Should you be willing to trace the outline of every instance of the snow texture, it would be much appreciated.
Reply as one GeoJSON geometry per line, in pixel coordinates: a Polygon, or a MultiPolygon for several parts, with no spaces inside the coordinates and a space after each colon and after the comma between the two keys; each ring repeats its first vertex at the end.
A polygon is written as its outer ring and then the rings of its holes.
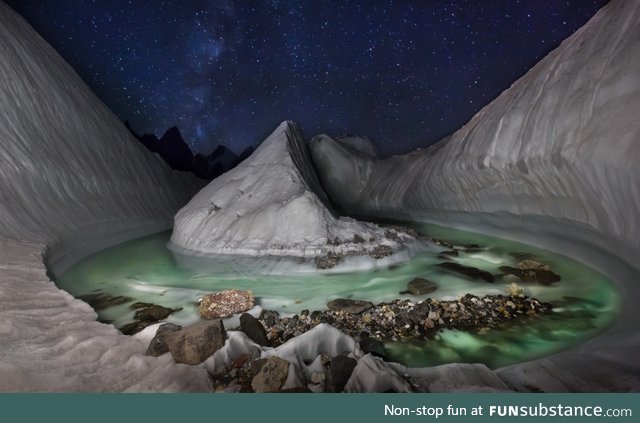
{"type": "MultiPolygon", "coordinates": [[[[69,66],[19,16],[0,3],[0,170],[0,391],[193,391],[210,389],[207,374],[241,353],[284,356],[296,370],[287,384],[296,385],[301,374],[319,370],[319,353],[346,353],[360,360],[346,388],[350,391],[409,390],[405,374],[423,391],[501,391],[506,389],[556,391],[603,391],[640,390],[640,336],[637,329],[640,272],[634,259],[640,254],[638,160],[640,65],[640,5],[636,2],[615,0],[449,139],[424,151],[380,161],[362,152],[364,143],[346,143],[325,138],[312,142],[314,158],[330,194],[344,209],[384,216],[405,214],[516,239],[555,250],[585,261],[618,283],[626,302],[619,321],[607,332],[567,352],[493,371],[477,365],[455,364],[427,369],[407,369],[361,353],[353,339],[324,325],[275,349],[259,348],[240,332],[230,332],[226,345],[201,366],[174,365],[169,353],[159,358],[143,357],[151,330],[135,337],[125,337],[110,325],[100,324],[90,306],[57,289],[47,276],[43,258],[54,272],[64,269],[75,260],[109,244],[161,229],[175,210],[187,201],[196,184],[193,179],[170,172],[154,155],[149,155],[87,88],[69,66]],[[308,367],[303,362],[317,357],[308,367]]],[[[286,179],[264,181],[278,189],[295,181],[294,195],[279,197],[285,200],[326,205],[311,174],[296,170],[309,165],[304,150],[286,155],[281,142],[272,155],[251,157],[251,163],[279,163],[286,179]]],[[[337,220],[328,207],[314,207],[316,222],[337,220]]],[[[254,252],[264,249],[272,239],[261,238],[252,248],[254,252]]],[[[251,165],[241,177],[261,170],[260,166],[251,165]]],[[[244,227],[252,216],[238,216],[244,227]]],[[[218,194],[203,196],[203,205],[218,194]]],[[[238,191],[224,194],[233,199],[238,191]]]]}
{"type": "Polygon", "coordinates": [[[87,87],[79,77],[49,45],[20,17],[0,1],[0,205],[0,391],[201,391],[210,388],[205,369],[174,364],[170,357],[144,357],[146,343],[120,334],[113,326],[97,322],[95,312],[85,303],[58,289],[48,276],[44,261],[57,273],[82,256],[113,243],[169,227],[171,215],[200,187],[195,178],[173,172],[155,155],[149,153],[87,87]]]}
{"type": "Polygon", "coordinates": [[[516,214],[536,214],[568,219],[589,225],[602,232],[627,242],[635,249],[640,248],[640,182],[640,118],[640,19],[640,3],[621,0],[611,2],[593,18],[451,136],[426,149],[384,160],[376,160],[354,154],[326,136],[311,144],[312,156],[319,169],[324,187],[332,199],[350,211],[365,214],[389,214],[398,210],[419,211],[430,209],[486,212],[507,211],[516,214]],[[344,184],[343,181],[358,181],[354,184],[344,184]]]}
{"type": "Polygon", "coordinates": [[[640,232],[640,52],[640,2],[614,0],[605,6],[587,23],[451,136],[424,150],[380,160],[355,153],[327,137],[317,138],[311,145],[312,156],[328,195],[344,210],[359,215],[421,219],[521,241],[559,252],[587,263],[612,278],[623,294],[624,302],[619,321],[605,333],[568,351],[527,363],[514,365],[496,372],[511,389],[551,391],[640,391],[640,337],[638,325],[640,232]],[[339,181],[357,181],[347,185],[339,181]]]}
{"type": "Polygon", "coordinates": [[[314,257],[332,252],[343,253],[369,251],[379,245],[387,245],[397,250],[399,242],[387,238],[384,230],[376,225],[336,215],[319,181],[309,155],[307,146],[296,126],[290,122],[283,122],[257,149],[251,156],[235,168],[216,179],[203,189],[183,208],[176,214],[171,243],[181,252],[203,255],[228,254],[314,257]]]}

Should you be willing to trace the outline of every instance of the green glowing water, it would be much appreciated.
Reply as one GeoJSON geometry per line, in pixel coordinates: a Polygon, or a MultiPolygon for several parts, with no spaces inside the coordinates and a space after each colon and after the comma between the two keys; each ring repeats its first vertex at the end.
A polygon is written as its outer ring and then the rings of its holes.
{"type": "MultiPolygon", "coordinates": [[[[439,288],[428,296],[449,299],[469,293],[476,295],[504,294],[509,283],[498,280],[495,284],[471,281],[433,268],[433,264],[443,262],[437,255],[448,248],[430,244],[424,249],[412,253],[411,259],[402,263],[365,270],[354,270],[364,259],[354,258],[349,270],[320,273],[314,270],[312,262],[280,260],[274,265],[272,260],[231,258],[215,260],[185,257],[166,249],[171,232],[164,232],[127,242],[102,251],[79,262],[57,278],[57,285],[78,297],[89,294],[105,294],[128,297],[130,301],[98,311],[99,319],[119,327],[133,320],[134,311],[128,306],[137,300],[175,308],[183,307],[166,320],[180,324],[188,324],[199,320],[196,306],[197,300],[205,293],[232,288],[252,290],[262,308],[293,314],[305,310],[323,309],[330,299],[349,298],[369,300],[375,303],[396,298],[408,298],[418,302],[422,297],[398,294],[406,289],[406,283],[416,277],[424,277],[436,283],[439,288]]],[[[611,282],[605,277],[585,265],[554,253],[506,240],[430,225],[420,225],[417,229],[421,232],[450,241],[457,245],[478,244],[482,250],[465,253],[450,260],[499,274],[498,267],[502,265],[515,266],[522,254],[527,254],[548,264],[563,280],[551,286],[522,283],[526,294],[554,304],[556,308],[553,313],[540,317],[518,319],[498,329],[476,331],[472,333],[449,330],[439,332],[434,339],[418,342],[388,342],[386,346],[391,359],[413,367],[419,367],[454,362],[482,362],[494,368],[528,360],[568,348],[604,330],[614,320],[619,304],[619,297],[611,282]]],[[[231,329],[236,322],[229,320],[226,326],[231,329]]]]}

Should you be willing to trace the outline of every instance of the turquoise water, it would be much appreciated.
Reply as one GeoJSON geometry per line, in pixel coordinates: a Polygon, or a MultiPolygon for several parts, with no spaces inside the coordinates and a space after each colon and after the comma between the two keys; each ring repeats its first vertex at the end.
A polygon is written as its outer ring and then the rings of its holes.
{"type": "MultiPolygon", "coordinates": [[[[494,284],[472,281],[439,270],[432,265],[444,261],[436,256],[448,248],[429,243],[423,248],[413,249],[406,261],[389,265],[387,261],[378,262],[378,268],[365,269],[369,259],[355,258],[328,272],[315,271],[313,261],[236,258],[202,259],[174,254],[166,246],[171,232],[165,232],[126,242],[104,250],[81,261],[56,278],[57,285],[77,297],[89,294],[103,294],[128,297],[127,302],[97,311],[100,319],[119,327],[132,321],[134,312],[129,305],[138,300],[181,309],[166,320],[180,324],[188,324],[199,320],[195,303],[205,293],[232,288],[252,290],[260,307],[294,315],[302,310],[323,309],[332,298],[348,298],[369,300],[375,303],[400,298],[409,298],[417,302],[422,298],[398,293],[406,289],[407,282],[416,277],[424,277],[436,283],[439,289],[427,295],[434,298],[451,299],[470,293],[477,295],[504,294],[509,283],[498,281],[494,284]]],[[[550,315],[519,319],[498,329],[482,329],[474,332],[442,331],[433,339],[417,342],[388,342],[386,346],[391,359],[409,366],[424,366],[455,362],[482,362],[493,368],[528,360],[568,348],[604,330],[615,318],[620,302],[617,292],[607,278],[585,265],[551,252],[509,241],[432,225],[415,226],[420,232],[461,245],[476,244],[482,247],[448,260],[499,274],[498,267],[504,265],[515,266],[521,256],[526,254],[546,263],[563,279],[552,286],[522,283],[525,294],[553,303],[556,307],[550,315]]]]}

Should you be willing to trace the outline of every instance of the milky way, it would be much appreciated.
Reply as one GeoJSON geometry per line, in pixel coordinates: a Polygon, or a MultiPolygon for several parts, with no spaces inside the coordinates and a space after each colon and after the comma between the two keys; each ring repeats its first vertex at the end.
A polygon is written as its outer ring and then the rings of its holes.
{"type": "Polygon", "coordinates": [[[238,151],[261,140],[283,119],[297,120],[308,137],[320,132],[370,135],[383,155],[400,153],[428,145],[459,128],[467,120],[596,13],[607,0],[531,1],[267,1],[41,0],[8,0],[70,63],[98,96],[123,120],[129,120],[136,131],[160,133],[176,124],[195,151],[207,153],[222,143],[238,151]]]}

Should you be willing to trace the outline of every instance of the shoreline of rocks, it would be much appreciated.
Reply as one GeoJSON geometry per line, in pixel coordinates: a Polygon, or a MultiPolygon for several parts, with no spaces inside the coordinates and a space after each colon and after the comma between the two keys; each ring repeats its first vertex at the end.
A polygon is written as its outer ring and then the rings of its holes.
{"type": "Polygon", "coordinates": [[[330,302],[328,310],[311,312],[305,310],[291,317],[280,317],[277,311],[263,310],[257,320],[264,326],[270,346],[275,347],[312,329],[322,323],[326,323],[357,339],[373,338],[379,341],[402,341],[427,339],[435,335],[440,329],[479,330],[486,328],[495,328],[506,322],[522,317],[531,317],[548,312],[552,309],[552,305],[521,294],[513,295],[488,295],[481,297],[467,294],[457,300],[446,301],[428,298],[421,301],[413,301],[406,299],[397,299],[375,305],[366,301],[341,299],[330,302]]]}

